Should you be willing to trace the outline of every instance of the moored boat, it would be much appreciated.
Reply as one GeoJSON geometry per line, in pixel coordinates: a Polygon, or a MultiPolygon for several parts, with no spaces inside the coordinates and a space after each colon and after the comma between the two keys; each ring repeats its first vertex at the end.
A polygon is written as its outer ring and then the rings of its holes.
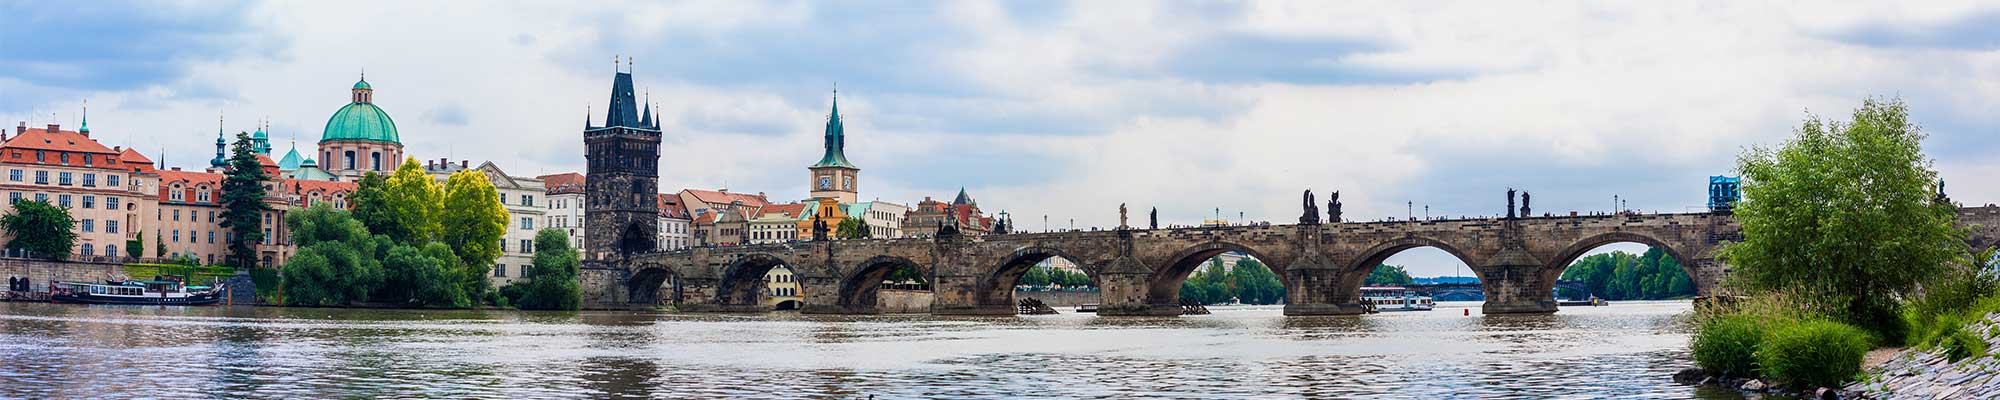
{"type": "Polygon", "coordinates": [[[1434,309],[1434,303],[1431,297],[1417,295],[1413,292],[1403,287],[1361,287],[1360,291],[1363,305],[1374,312],[1397,311],[1429,311],[1434,309]]]}
{"type": "Polygon", "coordinates": [[[203,286],[189,286],[176,281],[162,280],[128,280],[124,281],[108,281],[104,283],[68,282],[59,282],[52,285],[50,301],[60,303],[151,305],[214,305],[222,300],[222,289],[203,286]]]}

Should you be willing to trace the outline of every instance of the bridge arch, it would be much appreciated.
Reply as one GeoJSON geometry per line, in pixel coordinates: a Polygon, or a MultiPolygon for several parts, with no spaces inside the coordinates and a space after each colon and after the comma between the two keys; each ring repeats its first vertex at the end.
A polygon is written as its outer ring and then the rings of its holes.
{"type": "Polygon", "coordinates": [[[1181,285],[1196,271],[1214,257],[1231,252],[1242,253],[1256,260],[1270,270],[1287,290],[1297,290],[1291,284],[1280,261],[1275,260],[1264,252],[1238,243],[1218,240],[1200,243],[1180,250],[1165,259],[1162,270],[1156,270],[1148,289],[1148,303],[1153,304],[1173,304],[1179,302],[1181,285]]]}
{"type": "MultiPolygon", "coordinates": [[[[737,258],[726,265],[717,286],[717,304],[727,307],[732,306],[754,306],[759,304],[767,286],[764,277],[772,269],[779,266],[796,266],[779,256],[767,253],[750,253],[737,258]]],[[[801,286],[801,292],[807,292],[813,289],[801,286]]],[[[800,268],[793,268],[794,273],[802,272],[800,268]]]]}
{"type": "Polygon", "coordinates": [[[1347,301],[1359,301],[1361,288],[1367,276],[1392,256],[1409,250],[1426,247],[1435,248],[1451,256],[1468,266],[1468,270],[1483,282],[1487,278],[1476,268],[1481,260],[1471,256],[1454,244],[1431,237],[1418,235],[1409,235],[1394,238],[1377,243],[1356,254],[1353,262],[1342,270],[1335,298],[1347,301]]]}
{"type": "Polygon", "coordinates": [[[1004,305],[1010,307],[1015,303],[1014,291],[1023,275],[1043,261],[1053,258],[1062,258],[1074,263],[1096,284],[1099,278],[1097,261],[1080,258],[1065,250],[1055,247],[1036,244],[1019,248],[995,261],[995,268],[983,278],[984,282],[978,286],[985,289],[975,293],[976,303],[983,305],[1004,305]]]}
{"type": "Polygon", "coordinates": [[[1617,231],[1591,235],[1575,240],[1551,257],[1536,282],[1536,293],[1547,293],[1555,289],[1561,276],[1579,259],[1589,252],[1603,246],[1618,243],[1635,243],[1658,249],[1676,261],[1695,286],[1696,293],[1712,293],[1716,288],[1703,286],[1710,284],[1700,279],[1695,259],[1687,256],[1708,256],[1697,250],[1694,254],[1689,254],[1690,249],[1678,248],[1655,236],[1642,232],[1617,231]]]}
{"type": "Polygon", "coordinates": [[[683,289],[680,279],[680,274],[674,270],[658,264],[647,264],[634,271],[624,286],[627,292],[625,297],[629,303],[637,305],[651,305],[656,306],[682,303],[683,297],[683,289]]]}
{"type": "Polygon", "coordinates": [[[877,308],[880,287],[885,278],[894,271],[905,268],[914,269],[923,275],[926,281],[935,281],[935,273],[933,268],[915,262],[906,258],[894,256],[875,256],[861,262],[852,269],[852,273],[842,279],[841,284],[837,291],[837,306],[843,309],[871,312],[877,308]]]}

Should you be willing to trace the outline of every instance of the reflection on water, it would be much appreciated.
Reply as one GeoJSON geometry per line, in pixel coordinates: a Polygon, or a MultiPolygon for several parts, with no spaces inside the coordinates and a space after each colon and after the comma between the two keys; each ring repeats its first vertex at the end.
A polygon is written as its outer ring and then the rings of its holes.
{"type": "Polygon", "coordinates": [[[337,397],[550,398],[905,398],[1023,397],[1324,398],[1733,398],[1729,391],[1712,393],[1670,383],[1671,372],[1689,366],[1685,332],[1676,317],[1690,308],[1686,302],[1627,302],[1608,307],[1577,307],[1552,315],[1479,316],[1477,303],[1442,303],[1437,311],[1338,317],[1287,318],[1275,307],[1215,307],[1213,315],[1176,318],[1101,318],[1088,314],[1018,317],[703,315],[620,312],[553,313],[484,311],[372,310],[225,307],[179,308],[0,303],[0,397],[196,397],[319,398],[337,397]]]}

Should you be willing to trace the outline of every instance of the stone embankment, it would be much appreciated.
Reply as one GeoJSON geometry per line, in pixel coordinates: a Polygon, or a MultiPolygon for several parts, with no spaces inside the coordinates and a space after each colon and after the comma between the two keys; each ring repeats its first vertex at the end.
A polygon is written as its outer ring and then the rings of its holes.
{"type": "MultiPolygon", "coordinates": [[[[1862,397],[1874,399],[2000,399],[2000,360],[1989,353],[1953,362],[1948,360],[1942,349],[1922,350],[1913,348],[1901,351],[1886,362],[1868,369],[1863,380],[1849,385],[1846,390],[1860,393],[1862,397]]],[[[2000,349],[2000,313],[1995,313],[1969,327],[1972,332],[1986,339],[1990,349],[2000,349]]]]}

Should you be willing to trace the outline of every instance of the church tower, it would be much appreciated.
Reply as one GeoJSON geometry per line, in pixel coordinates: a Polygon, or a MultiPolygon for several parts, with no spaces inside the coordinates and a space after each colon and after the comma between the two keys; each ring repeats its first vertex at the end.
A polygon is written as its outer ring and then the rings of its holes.
{"type": "Polygon", "coordinates": [[[844,204],[854,204],[858,198],[859,168],[850,163],[844,156],[844,128],[838,108],[836,91],[825,129],[824,143],[825,151],[821,160],[808,167],[810,174],[810,195],[814,198],[828,198],[835,199],[844,204]]]}
{"type": "Polygon", "coordinates": [[[655,250],[658,221],[658,165],[661,134],[648,106],[646,118],[640,117],[629,70],[615,73],[611,95],[603,126],[592,126],[588,113],[583,134],[587,156],[585,224],[585,256],[595,259],[606,259],[655,250]]]}

